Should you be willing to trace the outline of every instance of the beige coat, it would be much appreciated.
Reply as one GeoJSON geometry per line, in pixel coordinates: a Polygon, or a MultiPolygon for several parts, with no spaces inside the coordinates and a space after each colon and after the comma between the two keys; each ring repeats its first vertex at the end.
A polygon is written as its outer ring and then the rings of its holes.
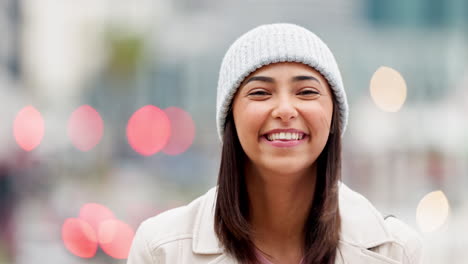
{"type": "MultiPolygon", "coordinates": [[[[205,194],[197,198],[188,205],[172,209],[148,219],[141,224],[136,233],[129,255],[127,264],[231,264],[238,263],[226,254],[218,241],[214,231],[214,206],[216,194],[216,187],[213,187],[205,194]]],[[[422,245],[421,239],[417,233],[401,221],[393,217],[384,218],[371,204],[368,200],[358,193],[353,191],[344,184],[340,183],[339,199],[342,222],[342,230],[338,249],[336,264],[406,264],[421,263],[422,245]]]]}

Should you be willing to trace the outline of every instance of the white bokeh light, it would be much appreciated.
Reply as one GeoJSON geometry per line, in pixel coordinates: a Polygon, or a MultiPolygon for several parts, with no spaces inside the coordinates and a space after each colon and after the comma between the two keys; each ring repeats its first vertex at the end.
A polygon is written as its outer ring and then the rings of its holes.
{"type": "Polygon", "coordinates": [[[421,230],[422,231],[427,233],[436,231],[445,223],[448,217],[449,211],[449,203],[445,195],[442,191],[438,190],[439,191],[434,191],[424,196],[419,203],[417,210],[416,217],[418,225],[421,230]]]}
{"type": "Polygon", "coordinates": [[[370,93],[373,100],[378,107],[384,111],[389,112],[397,112],[403,105],[406,99],[407,92],[407,88],[405,80],[399,72],[389,67],[381,66],[377,70],[373,75],[370,81],[370,93]]]}

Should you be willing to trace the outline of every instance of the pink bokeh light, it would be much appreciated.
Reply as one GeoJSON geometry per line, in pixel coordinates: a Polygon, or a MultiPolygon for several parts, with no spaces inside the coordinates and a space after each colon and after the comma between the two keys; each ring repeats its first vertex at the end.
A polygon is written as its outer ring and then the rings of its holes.
{"type": "Polygon", "coordinates": [[[103,121],[99,113],[92,107],[88,105],[83,105],[76,109],[71,115],[69,119],[67,132],[70,139],[74,146],[78,149],[82,151],[88,151],[98,144],[102,137],[103,133],[103,121]]]}
{"type": "Polygon", "coordinates": [[[160,151],[167,143],[169,139],[171,131],[169,118],[167,117],[166,113],[157,107],[152,105],[148,105],[139,109],[132,115],[127,124],[127,138],[130,145],[136,152],[144,156],[150,156],[160,151]]]}
{"type": "Polygon", "coordinates": [[[97,232],[98,232],[100,224],[104,221],[111,219],[115,219],[114,213],[108,208],[102,205],[95,203],[87,203],[82,206],[79,213],[79,218],[89,223],[93,229],[97,232]]]}
{"type": "Polygon", "coordinates": [[[40,112],[32,106],[27,106],[20,110],[16,116],[13,127],[13,133],[16,141],[19,146],[26,151],[30,151],[37,147],[41,142],[43,138],[45,129],[44,125],[44,121],[42,116],[40,112]]]}
{"type": "Polygon", "coordinates": [[[89,223],[81,219],[73,218],[67,218],[62,227],[62,239],[66,248],[73,254],[79,257],[84,258],[92,258],[96,253],[98,247],[98,243],[97,236],[95,231],[89,223]]]}
{"type": "Polygon", "coordinates": [[[163,152],[169,155],[176,155],[180,154],[184,152],[192,145],[195,135],[195,126],[190,114],[183,110],[179,108],[175,107],[169,107],[164,110],[170,121],[171,129],[171,134],[169,139],[167,143],[163,149],[163,152]]]}
{"type": "Polygon", "coordinates": [[[132,227],[122,221],[115,219],[111,219],[102,222],[98,233],[98,237],[99,243],[103,251],[110,256],[117,259],[127,259],[130,249],[134,236],[134,231],[132,227]]]}

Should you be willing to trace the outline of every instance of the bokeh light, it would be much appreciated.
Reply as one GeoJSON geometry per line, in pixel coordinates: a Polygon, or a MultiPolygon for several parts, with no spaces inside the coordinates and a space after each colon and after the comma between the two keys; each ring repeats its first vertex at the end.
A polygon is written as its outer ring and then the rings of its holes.
{"type": "Polygon", "coordinates": [[[195,135],[195,126],[190,114],[183,110],[179,108],[175,107],[170,107],[163,110],[166,114],[170,121],[171,128],[171,132],[170,137],[167,143],[163,149],[163,152],[169,155],[176,155],[180,154],[184,152],[192,145],[195,135]]]}
{"type": "Polygon", "coordinates": [[[43,138],[44,134],[44,121],[41,113],[32,106],[27,106],[18,112],[14,121],[13,132],[16,141],[19,146],[26,151],[30,151],[37,147],[41,142],[43,138]]]}
{"type": "Polygon", "coordinates": [[[449,211],[449,203],[444,193],[439,190],[430,193],[424,196],[419,203],[417,210],[416,217],[419,228],[424,232],[432,232],[437,230],[444,224],[448,217],[449,211]]]}
{"type": "Polygon", "coordinates": [[[89,223],[81,219],[73,218],[67,218],[62,227],[62,239],[66,248],[73,254],[79,257],[84,258],[92,258],[96,253],[98,245],[98,242],[96,233],[89,223]]]}
{"type": "Polygon", "coordinates": [[[169,139],[171,131],[169,119],[164,111],[153,105],[148,105],[141,108],[134,113],[129,120],[127,126],[127,138],[130,145],[137,153],[146,156],[152,155],[160,151],[167,143],[169,139]]]}
{"type": "Polygon", "coordinates": [[[114,214],[111,210],[104,206],[96,203],[87,203],[82,206],[79,213],[79,218],[89,223],[93,229],[97,232],[98,232],[100,224],[104,221],[106,220],[113,219],[115,218],[114,214]]]}
{"type": "Polygon", "coordinates": [[[378,68],[376,72],[373,75],[370,82],[370,93],[373,100],[378,107],[384,111],[389,112],[397,112],[401,108],[404,103],[406,99],[407,92],[407,88],[405,80],[399,72],[389,67],[381,66],[383,67],[378,68]]]}
{"type": "Polygon", "coordinates": [[[83,105],[76,109],[71,115],[69,119],[67,132],[70,139],[74,146],[78,149],[82,151],[88,151],[98,144],[102,137],[103,133],[103,122],[101,117],[99,113],[92,107],[88,105],[83,105]]]}
{"type": "Polygon", "coordinates": [[[127,259],[130,249],[134,236],[134,231],[132,227],[125,223],[119,220],[115,219],[111,219],[102,222],[98,233],[98,237],[99,243],[103,251],[113,258],[120,259],[127,259]]]}

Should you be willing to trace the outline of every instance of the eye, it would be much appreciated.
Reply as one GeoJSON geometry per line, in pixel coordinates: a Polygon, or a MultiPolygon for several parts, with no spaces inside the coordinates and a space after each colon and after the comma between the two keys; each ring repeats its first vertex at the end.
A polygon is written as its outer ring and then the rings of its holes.
{"type": "Polygon", "coordinates": [[[269,95],[269,93],[265,91],[259,90],[253,92],[247,95],[250,95],[248,96],[252,95],[257,96],[255,95],[260,96],[265,95],[269,95]]]}
{"type": "Polygon", "coordinates": [[[309,89],[304,89],[306,90],[302,90],[302,91],[298,93],[301,95],[319,95],[320,93],[315,90],[309,89]]]}

